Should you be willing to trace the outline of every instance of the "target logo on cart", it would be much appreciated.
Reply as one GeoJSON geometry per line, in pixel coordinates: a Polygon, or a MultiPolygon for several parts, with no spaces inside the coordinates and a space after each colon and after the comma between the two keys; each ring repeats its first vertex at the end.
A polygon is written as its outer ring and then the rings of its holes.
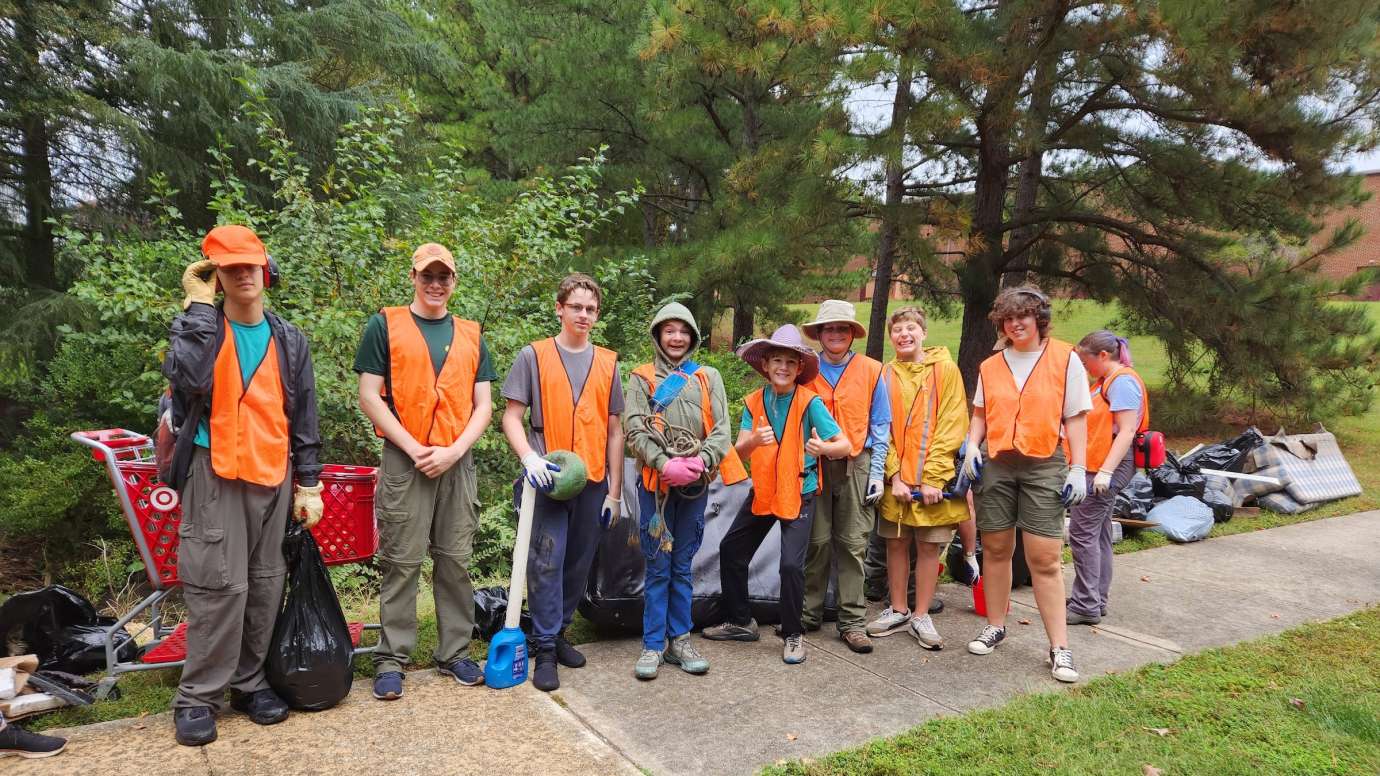
{"type": "Polygon", "coordinates": [[[164,485],[156,488],[150,492],[148,498],[150,503],[155,510],[162,512],[169,512],[177,508],[179,504],[179,496],[177,492],[168,486],[164,485]]]}

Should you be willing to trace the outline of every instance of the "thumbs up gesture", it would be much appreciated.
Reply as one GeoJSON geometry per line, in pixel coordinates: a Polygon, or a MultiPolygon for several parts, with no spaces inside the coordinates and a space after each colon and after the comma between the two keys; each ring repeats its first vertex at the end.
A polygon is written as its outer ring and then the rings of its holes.
{"type": "Polygon", "coordinates": [[[755,446],[762,446],[776,444],[776,438],[772,427],[765,417],[758,419],[758,425],[755,431],[756,435],[755,446]]]}
{"type": "Polygon", "coordinates": [[[824,453],[824,442],[819,436],[816,430],[812,428],[810,439],[805,442],[805,452],[810,455],[816,457],[821,457],[824,453]]]}

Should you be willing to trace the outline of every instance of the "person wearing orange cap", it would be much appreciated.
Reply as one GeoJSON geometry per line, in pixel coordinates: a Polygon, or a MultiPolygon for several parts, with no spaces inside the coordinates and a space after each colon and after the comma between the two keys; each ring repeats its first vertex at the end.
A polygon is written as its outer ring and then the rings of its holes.
{"type": "Polygon", "coordinates": [[[456,267],[450,251],[436,243],[425,243],[413,253],[409,276],[415,292],[410,305],[384,308],[368,320],[353,366],[359,377],[359,405],[384,440],[376,502],[380,537],[378,558],[382,571],[380,598],[381,638],[373,657],[376,673],[373,692],[376,699],[391,700],[402,696],[403,667],[417,641],[416,601],[423,559],[429,553],[433,561],[433,586],[439,637],[433,657],[439,671],[464,685],[482,684],[483,672],[467,654],[474,625],[473,587],[467,568],[478,523],[477,477],[471,449],[492,418],[491,382],[497,378],[478,323],[449,314],[448,305],[456,284],[456,267]]]}
{"type": "Polygon", "coordinates": [[[257,235],[245,226],[229,225],[212,228],[201,245],[203,259],[188,266],[183,275],[184,311],[173,320],[163,372],[171,384],[174,427],[195,419],[195,449],[181,494],[182,520],[179,530],[178,570],[187,612],[187,656],[173,707],[177,742],[201,746],[217,739],[215,715],[222,710],[224,689],[231,689],[231,706],[261,725],[285,720],[289,707],[268,685],[264,665],[284,590],[286,565],[281,546],[289,512],[310,529],[322,516],[316,389],[308,342],[300,330],[264,308],[264,289],[276,282],[277,268],[257,235]],[[216,304],[218,289],[225,298],[216,304]]]}

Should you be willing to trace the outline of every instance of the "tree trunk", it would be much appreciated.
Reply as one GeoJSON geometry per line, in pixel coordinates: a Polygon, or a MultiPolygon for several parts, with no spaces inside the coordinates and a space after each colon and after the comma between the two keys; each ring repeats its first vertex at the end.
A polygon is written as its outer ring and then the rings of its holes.
{"type": "Polygon", "coordinates": [[[991,349],[996,340],[996,332],[986,318],[996,294],[1000,273],[1000,261],[1003,253],[1002,228],[1008,173],[1008,126],[997,126],[985,117],[980,117],[978,124],[979,145],[978,154],[978,171],[974,192],[974,216],[969,238],[968,257],[960,273],[960,286],[964,303],[963,323],[958,362],[969,396],[974,391],[980,363],[991,354],[991,349]]]}
{"type": "Polygon", "coordinates": [[[732,327],[732,341],[730,346],[735,348],[740,344],[754,335],[755,329],[755,312],[751,306],[747,304],[737,303],[734,308],[732,327]]]}
{"type": "MultiPolygon", "coordinates": [[[[54,262],[54,240],[52,226],[47,222],[53,215],[53,179],[51,169],[49,128],[43,114],[26,112],[19,117],[19,126],[22,138],[21,173],[25,212],[25,220],[21,241],[26,281],[30,286],[58,290],[54,262]]],[[[20,10],[16,20],[16,35],[25,60],[20,69],[29,73],[34,83],[41,83],[43,78],[39,55],[39,41],[30,3],[20,3],[20,10]]]]}
{"type": "MultiPolygon", "coordinates": [[[[1046,124],[1054,87],[1057,52],[1051,52],[1038,59],[1034,73],[1029,115],[1025,123],[1024,151],[1026,158],[1019,169],[1012,218],[1019,221],[1030,214],[1037,203],[1039,186],[1042,176],[1043,153],[1045,148],[1046,124]]],[[[1011,252],[1003,257],[1000,287],[1004,289],[1029,283],[1031,273],[1026,270],[1005,271],[1005,267],[1014,262],[1029,264],[1025,260],[1033,247],[1031,241],[1039,227],[1033,224],[1013,231],[1010,240],[1011,252]]]]}
{"type": "Polygon", "coordinates": [[[910,88],[913,77],[913,71],[908,59],[901,55],[890,125],[888,130],[889,142],[885,172],[886,189],[878,245],[878,251],[873,273],[873,293],[868,328],[867,355],[878,360],[882,360],[887,335],[886,326],[888,302],[893,281],[893,267],[900,235],[904,189],[903,153],[906,123],[912,100],[910,88]]]}

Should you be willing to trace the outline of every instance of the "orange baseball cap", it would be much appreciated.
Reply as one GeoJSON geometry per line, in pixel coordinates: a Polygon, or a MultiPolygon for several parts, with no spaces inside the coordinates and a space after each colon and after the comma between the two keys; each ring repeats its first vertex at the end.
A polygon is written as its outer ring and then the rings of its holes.
{"type": "Polygon", "coordinates": [[[453,272],[457,271],[451,251],[438,243],[430,242],[419,246],[412,256],[412,269],[421,270],[433,263],[439,262],[443,264],[453,272]]]}
{"type": "Polygon", "coordinates": [[[266,266],[268,262],[268,254],[262,242],[252,230],[242,225],[223,225],[214,228],[208,232],[201,246],[203,255],[218,266],[240,265],[242,264],[266,266]]]}

